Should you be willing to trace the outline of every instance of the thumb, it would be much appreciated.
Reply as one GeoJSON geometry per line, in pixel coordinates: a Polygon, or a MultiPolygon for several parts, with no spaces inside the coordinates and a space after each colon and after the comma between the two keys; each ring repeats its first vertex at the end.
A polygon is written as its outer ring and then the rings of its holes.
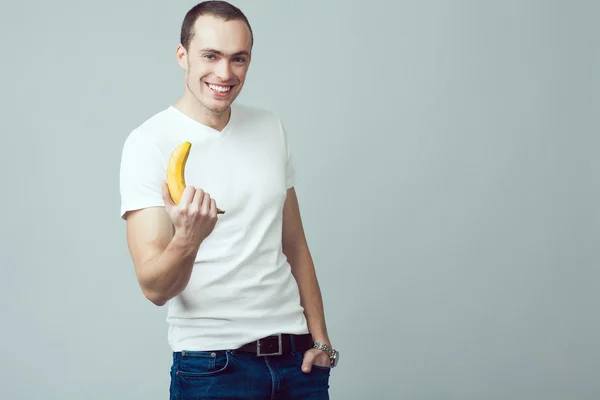
{"type": "Polygon", "coordinates": [[[310,372],[314,363],[315,359],[316,356],[314,352],[308,351],[307,350],[304,355],[302,367],[302,371],[306,373],[310,372]]]}
{"type": "Polygon", "coordinates": [[[168,209],[175,206],[175,205],[171,197],[168,186],[166,181],[162,181],[162,195],[165,205],[168,209]]]}

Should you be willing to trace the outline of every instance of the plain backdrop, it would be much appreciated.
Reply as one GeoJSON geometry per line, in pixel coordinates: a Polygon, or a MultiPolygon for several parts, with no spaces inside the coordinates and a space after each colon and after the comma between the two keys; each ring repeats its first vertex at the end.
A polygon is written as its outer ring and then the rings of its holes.
{"type": "MultiPolygon", "coordinates": [[[[600,398],[600,238],[599,3],[590,1],[438,1],[240,0],[235,3],[247,14],[255,33],[254,57],[240,101],[278,112],[287,126],[298,176],[297,188],[305,227],[323,293],[330,337],[342,356],[330,379],[332,400],[397,399],[426,400],[588,400],[600,398]]],[[[182,18],[195,1],[32,1],[3,3],[0,15],[2,146],[2,219],[0,265],[0,399],[166,400],[171,356],[166,339],[166,309],[153,306],[140,292],[126,245],[124,222],[119,219],[119,166],[122,144],[131,130],[182,95],[184,75],[174,59],[182,18]]]]}

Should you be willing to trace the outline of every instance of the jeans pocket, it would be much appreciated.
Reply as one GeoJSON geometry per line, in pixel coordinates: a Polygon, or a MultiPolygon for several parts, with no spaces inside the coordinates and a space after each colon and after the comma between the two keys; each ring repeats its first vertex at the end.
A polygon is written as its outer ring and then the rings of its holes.
{"type": "MultiPolygon", "coordinates": [[[[321,366],[313,363],[311,370],[314,370],[322,372],[329,373],[331,372],[332,368],[331,366],[321,366]]],[[[297,352],[296,355],[297,356],[300,363],[301,364],[303,363],[304,357],[305,352],[297,352]]]]}
{"type": "Polygon", "coordinates": [[[189,378],[198,378],[217,375],[226,371],[230,367],[231,360],[229,352],[225,351],[182,351],[177,364],[175,373],[178,376],[189,378]]]}
{"type": "Polygon", "coordinates": [[[318,370],[325,372],[331,372],[331,367],[329,366],[322,366],[314,364],[313,364],[312,368],[318,370]]]}

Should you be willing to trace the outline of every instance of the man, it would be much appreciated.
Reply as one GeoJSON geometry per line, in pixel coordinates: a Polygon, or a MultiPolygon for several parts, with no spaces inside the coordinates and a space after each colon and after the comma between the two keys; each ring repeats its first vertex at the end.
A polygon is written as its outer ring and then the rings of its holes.
{"type": "Polygon", "coordinates": [[[327,333],[320,290],[303,230],[294,184],[295,174],[285,130],[279,118],[270,112],[234,102],[243,87],[252,56],[253,38],[251,27],[243,13],[233,5],[222,1],[207,1],[194,6],[185,16],[176,55],[185,77],[184,93],[176,103],[157,113],[131,132],[124,143],[120,171],[121,215],[127,226],[127,240],[141,291],[156,306],[168,305],[168,340],[173,352],[170,398],[185,399],[328,399],[330,369],[336,365],[338,354],[332,347],[327,333]],[[187,186],[178,205],[172,202],[165,180],[167,162],[173,149],[184,141],[192,142],[185,173],[187,186]],[[226,213],[217,214],[217,206],[226,213]]]}

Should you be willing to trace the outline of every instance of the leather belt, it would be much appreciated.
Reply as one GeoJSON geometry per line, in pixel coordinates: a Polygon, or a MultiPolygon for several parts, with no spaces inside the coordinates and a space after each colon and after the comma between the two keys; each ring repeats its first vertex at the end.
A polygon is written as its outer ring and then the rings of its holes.
{"type": "Polygon", "coordinates": [[[313,347],[313,342],[311,334],[294,335],[290,334],[276,334],[248,343],[237,349],[239,351],[249,352],[257,355],[258,356],[266,356],[285,355],[294,352],[303,352],[313,347]]]}

